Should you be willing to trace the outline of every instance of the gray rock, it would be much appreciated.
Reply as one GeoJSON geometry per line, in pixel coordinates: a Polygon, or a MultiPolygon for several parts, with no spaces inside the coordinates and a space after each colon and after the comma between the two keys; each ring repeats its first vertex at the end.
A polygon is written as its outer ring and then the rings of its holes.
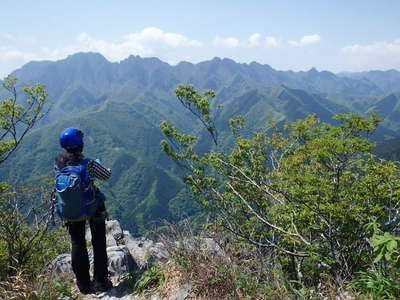
{"type": "MultiPolygon", "coordinates": [[[[121,276],[129,273],[138,268],[127,247],[123,245],[121,246],[115,246],[107,248],[108,261],[108,269],[111,275],[120,277],[121,276]]],[[[69,254],[61,254],[51,263],[49,269],[53,272],[57,274],[72,274],[71,255],[69,254]]],[[[88,249],[89,260],[91,267],[90,269],[93,273],[93,252],[92,248],[88,249]]]]}
{"type": "Polygon", "coordinates": [[[117,242],[114,237],[110,234],[107,234],[106,237],[106,247],[110,247],[117,246],[117,242]]]}
{"type": "Polygon", "coordinates": [[[144,238],[136,239],[129,236],[124,236],[124,242],[135,261],[141,267],[157,262],[166,260],[168,258],[168,254],[163,244],[161,243],[155,243],[152,241],[144,238]]]}
{"type": "MultiPolygon", "coordinates": [[[[122,239],[124,234],[117,220],[109,220],[111,221],[106,221],[106,246],[109,247],[117,246],[119,241],[122,239]]],[[[86,240],[90,242],[91,242],[92,237],[90,227],[87,227],[85,235],[86,240]]]]}
{"type": "Polygon", "coordinates": [[[55,259],[54,259],[49,268],[51,272],[53,272],[56,274],[67,274],[72,273],[71,256],[70,254],[61,254],[55,259]]]}
{"type": "Polygon", "coordinates": [[[191,285],[189,284],[184,284],[176,293],[176,294],[168,298],[170,299],[167,300],[184,300],[190,295],[191,285]]]}
{"type": "Polygon", "coordinates": [[[119,222],[116,220],[109,220],[111,221],[106,221],[106,233],[107,235],[111,235],[115,240],[117,242],[123,239],[124,235],[124,233],[121,228],[119,222]]]}
{"type": "MultiPolygon", "coordinates": [[[[119,281],[125,275],[130,273],[139,267],[141,268],[147,265],[159,262],[163,263],[167,260],[169,256],[164,244],[154,242],[145,238],[133,238],[131,234],[127,231],[122,231],[118,221],[114,220],[106,222],[106,232],[108,263],[108,269],[114,283],[119,281]]],[[[116,287],[105,293],[98,295],[94,298],[84,297],[85,300],[93,299],[116,300],[183,300],[191,296],[190,293],[191,287],[188,283],[182,286],[167,299],[161,297],[157,293],[145,296],[132,295],[128,295],[127,291],[116,287]]],[[[72,273],[71,260],[70,254],[62,254],[54,260],[51,266],[52,270],[58,274],[67,273],[72,273]]],[[[202,239],[200,243],[201,248],[212,253],[224,254],[222,249],[211,239],[202,239]]],[[[91,266],[91,271],[93,274],[93,251],[92,247],[88,247],[88,253],[91,266]]],[[[185,247],[194,248],[194,241],[183,241],[185,247]]],[[[86,233],[86,237],[87,241],[91,241],[91,233],[89,227],[86,233]]]]}
{"type": "Polygon", "coordinates": [[[136,264],[131,255],[127,247],[123,245],[121,246],[115,246],[107,248],[108,262],[108,270],[112,276],[120,276],[126,274],[128,274],[139,267],[136,264]]]}
{"type": "Polygon", "coordinates": [[[230,260],[229,256],[226,253],[212,238],[197,238],[195,239],[185,239],[181,241],[176,241],[175,244],[177,246],[182,247],[190,251],[194,251],[195,252],[197,251],[206,252],[207,254],[220,256],[228,261],[230,260]]]}
{"type": "Polygon", "coordinates": [[[133,239],[133,238],[129,231],[125,230],[123,230],[123,242],[125,242],[127,240],[133,239]]]}
{"type": "Polygon", "coordinates": [[[209,252],[212,254],[218,255],[220,256],[227,257],[227,256],[224,250],[211,238],[203,238],[201,242],[201,249],[205,251],[209,252]]]}

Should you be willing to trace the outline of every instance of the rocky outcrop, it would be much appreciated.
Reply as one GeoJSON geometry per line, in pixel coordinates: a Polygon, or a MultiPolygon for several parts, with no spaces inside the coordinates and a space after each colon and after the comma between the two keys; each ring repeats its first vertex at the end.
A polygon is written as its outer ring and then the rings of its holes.
{"type": "Polygon", "coordinates": [[[120,276],[128,274],[134,270],[138,267],[136,263],[130,253],[128,248],[124,244],[119,246],[112,246],[107,248],[108,260],[109,261],[108,268],[109,272],[111,276],[120,276]]]}
{"type": "MultiPolygon", "coordinates": [[[[116,277],[121,277],[130,273],[139,268],[141,268],[159,261],[167,259],[168,255],[162,243],[154,243],[153,241],[143,238],[133,238],[129,232],[122,230],[118,221],[116,220],[106,221],[106,234],[108,261],[108,268],[111,276],[116,277]]],[[[59,274],[72,273],[71,260],[70,254],[61,254],[53,261],[50,267],[52,272],[59,274]]],[[[90,247],[88,251],[91,267],[93,264],[93,252],[90,247]]],[[[90,244],[91,238],[90,228],[88,228],[86,235],[86,239],[90,244]]]]}
{"type": "MultiPolygon", "coordinates": [[[[156,294],[145,296],[140,296],[128,295],[128,293],[120,281],[129,274],[137,270],[158,262],[165,262],[168,258],[168,254],[163,244],[154,242],[145,238],[135,238],[127,231],[122,230],[118,221],[112,220],[106,222],[106,234],[108,261],[108,268],[110,275],[115,287],[106,293],[95,297],[91,296],[87,296],[79,299],[102,299],[111,300],[116,299],[135,300],[161,300],[165,299],[172,300],[182,300],[186,298],[190,289],[188,285],[184,285],[174,292],[172,296],[164,298],[156,294]]],[[[50,265],[50,271],[59,275],[72,274],[71,255],[67,253],[58,256],[50,265]]],[[[88,247],[88,253],[91,266],[91,271],[93,271],[93,251],[91,247],[88,247]]],[[[91,233],[89,227],[86,233],[86,239],[89,244],[91,243],[91,233]]]]}
{"type": "Polygon", "coordinates": [[[168,258],[168,254],[163,244],[161,243],[156,243],[151,240],[144,238],[136,239],[131,236],[128,231],[124,231],[123,243],[125,244],[132,256],[135,260],[139,267],[143,267],[160,261],[164,261],[168,258]]]}
{"type": "MultiPolygon", "coordinates": [[[[108,268],[111,278],[115,287],[106,293],[100,295],[94,296],[89,295],[78,299],[87,300],[99,299],[110,300],[173,300],[196,299],[191,293],[192,288],[189,283],[174,284],[167,288],[167,295],[162,296],[156,293],[145,296],[130,295],[125,284],[127,276],[136,270],[138,274],[141,268],[142,269],[155,263],[163,263],[168,260],[169,255],[164,244],[155,242],[143,237],[139,238],[135,238],[127,231],[122,230],[118,221],[114,220],[106,222],[106,232],[108,263],[108,268]]],[[[205,251],[211,255],[217,255],[229,260],[228,256],[214,240],[210,238],[204,238],[200,239],[186,239],[179,242],[169,241],[176,246],[182,246],[187,249],[195,251],[198,249],[205,251]]],[[[51,271],[57,274],[72,274],[71,259],[70,254],[61,254],[51,263],[51,271]]],[[[89,247],[88,252],[91,265],[93,267],[93,250],[89,247]]],[[[86,239],[90,244],[91,238],[90,228],[88,228],[86,235],[86,239]]]]}
{"type": "Polygon", "coordinates": [[[71,256],[70,254],[61,254],[53,261],[50,267],[51,271],[57,274],[61,274],[72,273],[71,256]]]}
{"type": "Polygon", "coordinates": [[[162,296],[156,293],[154,294],[144,296],[136,295],[126,295],[123,290],[116,288],[113,289],[107,293],[102,295],[93,296],[89,295],[78,299],[83,300],[94,300],[98,299],[107,300],[182,300],[195,299],[191,293],[191,285],[185,284],[173,291],[171,291],[170,296],[162,296]]]}

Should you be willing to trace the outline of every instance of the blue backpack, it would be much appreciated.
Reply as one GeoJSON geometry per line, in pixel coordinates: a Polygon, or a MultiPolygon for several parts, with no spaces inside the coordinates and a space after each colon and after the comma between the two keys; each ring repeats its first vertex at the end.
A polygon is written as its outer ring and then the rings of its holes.
{"type": "Polygon", "coordinates": [[[65,167],[59,171],[56,171],[55,178],[55,189],[57,193],[56,211],[59,217],[64,221],[79,221],[84,220],[95,215],[97,208],[97,202],[95,196],[95,191],[93,187],[92,181],[89,176],[87,165],[90,159],[84,159],[77,165],[70,165],[65,167]]]}

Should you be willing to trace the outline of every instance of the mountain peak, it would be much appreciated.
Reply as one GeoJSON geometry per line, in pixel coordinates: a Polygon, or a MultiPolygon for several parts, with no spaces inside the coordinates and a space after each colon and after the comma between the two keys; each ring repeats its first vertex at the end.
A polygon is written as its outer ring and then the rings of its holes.
{"type": "Polygon", "coordinates": [[[190,62],[186,61],[181,61],[175,66],[194,66],[194,64],[190,62]]]}
{"type": "Polygon", "coordinates": [[[319,73],[317,69],[314,67],[312,67],[308,72],[308,73],[315,74],[319,73]]]}
{"type": "Polygon", "coordinates": [[[235,64],[237,63],[233,60],[229,58],[223,58],[222,62],[223,61],[225,63],[235,64]]]}
{"type": "Polygon", "coordinates": [[[68,56],[65,60],[82,60],[80,59],[93,60],[104,61],[109,62],[102,54],[95,52],[77,52],[79,53],[72,54],[68,56]]]}

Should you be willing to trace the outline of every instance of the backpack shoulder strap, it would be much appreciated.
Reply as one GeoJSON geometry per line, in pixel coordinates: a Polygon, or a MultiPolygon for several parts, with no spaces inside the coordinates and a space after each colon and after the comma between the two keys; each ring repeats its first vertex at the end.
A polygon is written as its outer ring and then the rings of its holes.
{"type": "Polygon", "coordinates": [[[84,158],[81,162],[81,163],[86,165],[91,161],[93,160],[89,158],[84,158]]]}
{"type": "Polygon", "coordinates": [[[89,171],[88,168],[88,163],[92,160],[89,158],[85,158],[84,160],[83,158],[79,164],[81,173],[81,179],[85,186],[85,188],[88,188],[90,185],[92,180],[90,177],[89,171]]]}

